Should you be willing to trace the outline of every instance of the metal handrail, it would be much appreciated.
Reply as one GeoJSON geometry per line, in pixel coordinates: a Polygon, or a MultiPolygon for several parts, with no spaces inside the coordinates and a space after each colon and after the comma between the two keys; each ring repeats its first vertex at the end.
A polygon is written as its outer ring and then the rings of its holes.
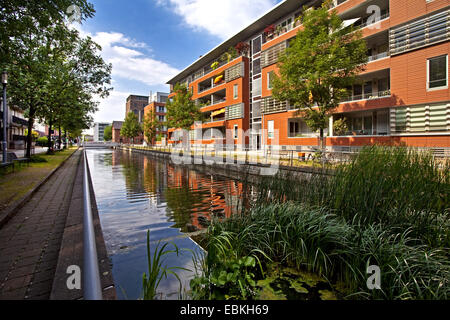
{"type": "Polygon", "coordinates": [[[97,252],[91,203],[88,170],[88,166],[86,150],[85,148],[83,152],[84,164],[83,195],[84,212],[83,225],[83,243],[84,265],[84,275],[83,279],[84,295],[84,300],[102,300],[102,293],[100,281],[100,277],[97,252]]]}

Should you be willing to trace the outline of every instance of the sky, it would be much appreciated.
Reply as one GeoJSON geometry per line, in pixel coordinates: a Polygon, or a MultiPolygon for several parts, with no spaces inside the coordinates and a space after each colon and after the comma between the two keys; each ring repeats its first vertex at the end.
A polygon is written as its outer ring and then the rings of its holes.
{"type": "Polygon", "coordinates": [[[115,120],[122,121],[125,116],[125,108],[126,98],[131,94],[148,96],[151,91],[168,92],[169,88],[166,82],[197,59],[252,22],[282,0],[132,0],[128,1],[110,0],[90,0],[96,11],[95,17],[85,21],[77,27],[83,35],[89,35],[102,46],[101,54],[107,63],[112,63],[112,85],[114,89],[107,99],[100,100],[99,110],[94,116],[94,122],[111,122],[115,120]]]}

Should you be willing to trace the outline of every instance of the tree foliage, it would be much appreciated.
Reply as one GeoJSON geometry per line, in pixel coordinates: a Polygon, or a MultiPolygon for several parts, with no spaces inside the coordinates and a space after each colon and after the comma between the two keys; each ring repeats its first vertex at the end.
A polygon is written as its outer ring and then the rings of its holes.
{"type": "Polygon", "coordinates": [[[135,112],[130,111],[127,115],[124,122],[120,133],[121,135],[122,136],[133,140],[134,143],[134,138],[138,136],[142,133],[142,129],[140,123],[139,125],[138,117],[133,113],[135,112]]]}
{"type": "Polygon", "coordinates": [[[152,109],[151,111],[146,114],[144,118],[143,127],[143,131],[148,143],[152,144],[161,128],[162,124],[158,120],[155,114],[152,109]]]}
{"type": "Polygon", "coordinates": [[[167,123],[169,127],[174,128],[178,128],[186,130],[189,130],[194,123],[202,120],[202,114],[199,109],[199,108],[192,99],[192,92],[185,86],[177,83],[173,91],[177,94],[173,97],[173,101],[168,101],[167,106],[167,123]]]}
{"type": "Polygon", "coordinates": [[[107,126],[104,130],[104,141],[111,141],[112,139],[112,126],[107,126]]]}
{"type": "Polygon", "coordinates": [[[1,33],[0,54],[0,66],[9,72],[8,95],[11,103],[23,109],[29,120],[27,142],[27,156],[30,157],[31,139],[31,131],[36,120],[56,127],[60,130],[77,132],[90,127],[92,120],[90,114],[97,110],[96,99],[108,96],[110,89],[111,65],[106,64],[100,55],[101,47],[89,38],[81,38],[78,31],[70,29],[66,22],[66,11],[69,6],[74,5],[79,7],[82,20],[93,16],[94,12],[93,6],[85,0],[57,0],[48,2],[36,1],[4,0],[0,12],[0,27],[1,33]]]}
{"type": "Polygon", "coordinates": [[[327,126],[329,116],[347,94],[347,88],[355,82],[356,77],[365,67],[367,60],[367,49],[360,30],[356,30],[353,26],[344,27],[343,22],[335,10],[329,11],[329,2],[325,2],[320,8],[308,10],[305,8],[301,17],[303,26],[284,54],[280,56],[279,69],[279,74],[273,78],[273,96],[280,101],[288,101],[293,106],[299,109],[297,116],[302,117],[310,128],[314,131],[320,130],[320,139],[323,146],[323,131],[327,126]]]}

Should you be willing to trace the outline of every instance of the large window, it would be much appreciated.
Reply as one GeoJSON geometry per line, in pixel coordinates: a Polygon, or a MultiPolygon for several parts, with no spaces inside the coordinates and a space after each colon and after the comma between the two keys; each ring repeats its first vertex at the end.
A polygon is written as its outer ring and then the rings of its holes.
{"type": "Polygon", "coordinates": [[[253,61],[253,75],[257,75],[257,74],[261,73],[261,59],[259,58],[254,60],[253,61]]]}
{"type": "Polygon", "coordinates": [[[312,131],[302,119],[289,119],[288,122],[289,131],[288,133],[288,137],[292,138],[299,137],[306,137],[315,136],[315,132],[312,131]]]}
{"type": "Polygon", "coordinates": [[[235,84],[233,87],[233,99],[238,99],[238,84],[235,84]]]}
{"type": "Polygon", "coordinates": [[[260,36],[256,38],[252,41],[252,54],[254,55],[260,52],[261,51],[262,41],[262,37],[260,36]]]}
{"type": "Polygon", "coordinates": [[[274,121],[272,120],[267,122],[268,128],[268,137],[269,139],[273,139],[274,137],[274,121]]]}
{"type": "Polygon", "coordinates": [[[428,89],[432,89],[445,88],[447,87],[448,75],[448,55],[436,57],[428,59],[428,89]]]}
{"type": "Polygon", "coordinates": [[[273,87],[272,80],[273,80],[273,76],[274,72],[272,71],[268,73],[267,76],[267,87],[270,91],[273,87]]]}
{"type": "Polygon", "coordinates": [[[260,79],[253,80],[253,86],[252,93],[254,97],[261,96],[262,92],[262,78],[258,78],[260,79]]]}

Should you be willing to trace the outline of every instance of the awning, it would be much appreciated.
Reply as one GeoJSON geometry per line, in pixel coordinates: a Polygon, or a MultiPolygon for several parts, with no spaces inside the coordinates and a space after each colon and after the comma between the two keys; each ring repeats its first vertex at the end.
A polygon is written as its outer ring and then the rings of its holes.
{"type": "Polygon", "coordinates": [[[217,111],[213,112],[212,111],[212,115],[213,117],[223,113],[225,113],[226,109],[227,108],[224,108],[217,111]]]}

